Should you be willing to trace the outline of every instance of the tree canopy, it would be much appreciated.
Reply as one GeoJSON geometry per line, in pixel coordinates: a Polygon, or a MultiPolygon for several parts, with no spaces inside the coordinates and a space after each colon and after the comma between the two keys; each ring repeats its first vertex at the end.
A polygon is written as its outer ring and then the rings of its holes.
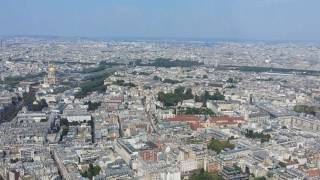
{"type": "Polygon", "coordinates": [[[36,100],[35,94],[34,92],[26,93],[27,92],[23,93],[23,96],[24,104],[26,107],[28,111],[42,111],[43,108],[48,107],[48,105],[45,99],[42,99],[39,101],[36,100]]]}
{"type": "Polygon", "coordinates": [[[218,154],[221,153],[222,150],[226,148],[233,149],[235,148],[235,145],[230,143],[229,141],[225,141],[219,140],[213,138],[208,145],[208,149],[212,150],[218,153],[218,154]]]}
{"type": "Polygon", "coordinates": [[[180,86],[181,87],[176,88],[173,93],[169,93],[159,92],[158,95],[158,100],[162,102],[166,106],[176,106],[178,103],[183,101],[184,100],[193,99],[194,95],[193,97],[192,90],[190,88],[186,89],[185,88],[180,86]]]}
{"type": "Polygon", "coordinates": [[[83,172],[81,172],[81,176],[84,177],[91,179],[93,179],[93,177],[99,174],[101,170],[101,167],[98,165],[94,166],[94,165],[90,163],[89,166],[88,170],[83,172]]]}
{"type": "Polygon", "coordinates": [[[294,111],[300,113],[304,113],[314,115],[316,115],[317,112],[320,112],[320,107],[314,106],[301,105],[298,105],[294,106],[294,111]]]}
{"type": "Polygon", "coordinates": [[[179,110],[179,114],[195,115],[205,115],[214,116],[215,114],[211,109],[205,108],[194,108],[186,107],[188,108],[181,109],[179,110]]]}
{"type": "Polygon", "coordinates": [[[112,83],[115,85],[121,86],[132,87],[136,87],[136,85],[134,83],[130,82],[126,82],[123,80],[117,80],[112,83]]]}
{"type": "Polygon", "coordinates": [[[93,102],[89,101],[84,103],[86,105],[88,105],[88,109],[86,110],[90,111],[93,111],[97,109],[101,106],[101,102],[93,102]]]}
{"type": "Polygon", "coordinates": [[[247,129],[245,133],[245,135],[247,138],[256,139],[260,139],[261,143],[266,142],[268,142],[271,138],[270,134],[265,134],[261,132],[262,133],[256,132],[252,131],[254,130],[249,130],[247,129]]]}
{"type": "Polygon", "coordinates": [[[165,58],[158,58],[153,61],[154,62],[148,63],[142,63],[142,61],[140,60],[136,60],[135,63],[138,66],[150,66],[163,67],[167,68],[174,67],[190,67],[203,65],[203,63],[197,61],[185,60],[173,60],[165,58]]]}
{"type": "Polygon", "coordinates": [[[191,177],[191,180],[223,180],[223,178],[219,175],[216,173],[212,173],[206,172],[202,170],[201,172],[197,174],[193,174],[191,177]]]}
{"type": "Polygon", "coordinates": [[[196,102],[202,102],[204,107],[205,105],[208,100],[225,100],[225,96],[217,90],[216,90],[213,95],[209,95],[211,94],[207,91],[206,91],[200,96],[196,96],[195,99],[196,102]]]}

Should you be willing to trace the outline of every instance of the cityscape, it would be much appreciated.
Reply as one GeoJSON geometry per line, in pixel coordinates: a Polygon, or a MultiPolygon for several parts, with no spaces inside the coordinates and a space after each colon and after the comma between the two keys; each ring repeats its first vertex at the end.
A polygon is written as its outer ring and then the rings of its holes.
{"type": "MultiPolygon", "coordinates": [[[[77,36],[43,35],[39,33],[32,35],[5,35],[0,27],[0,180],[165,180],[320,180],[320,44],[315,41],[229,40],[216,40],[200,38],[110,38],[77,36]]],[[[125,7],[120,12],[127,12],[125,7]]]]}
{"type": "Polygon", "coordinates": [[[174,179],[197,178],[195,174],[203,170],[221,179],[249,179],[249,177],[262,178],[285,179],[319,178],[320,153],[319,138],[320,122],[319,118],[320,84],[318,67],[315,62],[320,56],[319,46],[312,44],[295,45],[279,44],[183,42],[148,42],[144,41],[128,42],[111,42],[87,40],[50,40],[28,37],[24,38],[9,38],[2,41],[1,56],[1,154],[0,173],[3,178],[42,179],[83,179],[87,178],[102,179],[174,179]],[[245,66],[244,60],[251,66],[245,66]]]}

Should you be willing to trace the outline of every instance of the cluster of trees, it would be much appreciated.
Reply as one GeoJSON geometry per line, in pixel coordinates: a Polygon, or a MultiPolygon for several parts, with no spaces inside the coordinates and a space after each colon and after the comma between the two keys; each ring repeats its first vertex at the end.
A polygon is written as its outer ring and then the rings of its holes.
{"type": "Polygon", "coordinates": [[[164,83],[174,84],[181,83],[181,81],[177,80],[170,79],[166,79],[162,80],[162,78],[157,76],[155,76],[154,75],[153,80],[158,81],[162,81],[164,83]]]}
{"type": "Polygon", "coordinates": [[[22,98],[19,96],[17,97],[12,97],[12,103],[3,107],[4,108],[3,111],[0,111],[0,122],[5,121],[11,121],[16,115],[20,110],[22,106],[21,105],[22,98]]]}
{"type": "Polygon", "coordinates": [[[218,153],[218,154],[221,153],[222,150],[226,148],[230,149],[234,149],[235,147],[235,145],[230,143],[229,141],[225,141],[219,140],[213,138],[208,145],[207,144],[208,149],[212,150],[218,153]]]}
{"type": "Polygon", "coordinates": [[[119,65],[118,63],[114,63],[103,61],[101,61],[97,67],[88,68],[81,71],[80,73],[94,73],[106,70],[109,67],[115,65],[119,65]]]}
{"type": "Polygon", "coordinates": [[[75,97],[78,98],[82,98],[95,91],[101,93],[105,92],[106,88],[104,84],[104,80],[108,77],[115,72],[115,69],[107,69],[108,65],[108,63],[104,62],[100,62],[100,66],[99,64],[100,69],[104,69],[102,70],[89,75],[85,79],[80,85],[81,91],[76,94],[75,97]]]}
{"type": "Polygon", "coordinates": [[[34,92],[26,93],[27,92],[23,93],[23,98],[24,104],[26,107],[28,111],[42,111],[43,108],[48,107],[48,105],[46,101],[44,100],[46,99],[41,99],[40,101],[36,101],[35,93],[34,92]]]}
{"type": "Polygon", "coordinates": [[[301,105],[298,105],[294,106],[294,111],[300,113],[304,113],[314,115],[316,115],[317,112],[320,112],[320,107],[314,106],[301,105]]]}
{"type": "Polygon", "coordinates": [[[215,91],[213,95],[210,95],[208,91],[204,91],[206,92],[200,96],[195,96],[195,101],[198,102],[203,102],[203,103],[205,107],[206,102],[209,100],[224,100],[225,98],[225,96],[217,90],[218,91],[215,91]]]}
{"type": "Polygon", "coordinates": [[[75,97],[78,98],[82,98],[86,96],[92,92],[97,91],[103,93],[101,92],[105,92],[106,88],[104,85],[104,80],[100,79],[98,79],[94,81],[88,81],[84,83],[83,83],[80,85],[81,91],[76,94],[75,97]]]}
{"type": "Polygon", "coordinates": [[[270,77],[266,79],[259,78],[261,79],[257,79],[257,81],[273,81],[274,79],[270,77]]]}
{"type": "Polygon", "coordinates": [[[136,87],[136,85],[134,83],[130,82],[129,83],[124,81],[125,80],[117,80],[112,83],[115,85],[129,87],[136,87]]]}
{"type": "Polygon", "coordinates": [[[101,93],[105,92],[106,88],[104,84],[104,82],[105,78],[109,76],[111,73],[110,71],[109,73],[105,73],[97,75],[91,77],[81,84],[80,85],[81,91],[76,94],[75,97],[78,98],[82,98],[86,96],[90,93],[96,91],[100,93],[101,93]]]}
{"type": "Polygon", "coordinates": [[[98,64],[102,65],[113,66],[118,66],[127,65],[125,63],[115,62],[99,61],[101,62],[98,64]]]}
{"type": "Polygon", "coordinates": [[[228,78],[226,82],[229,83],[237,83],[237,81],[236,80],[232,78],[228,78]]]}
{"type": "Polygon", "coordinates": [[[106,68],[106,66],[101,64],[99,66],[85,69],[84,69],[79,73],[93,73],[105,70],[106,68]]]}
{"type": "Polygon", "coordinates": [[[200,63],[196,61],[191,61],[177,60],[173,60],[162,58],[157,58],[152,64],[152,66],[161,67],[189,67],[203,65],[203,63],[200,63]]]}
{"type": "Polygon", "coordinates": [[[166,106],[176,106],[181,100],[181,98],[177,95],[173,93],[169,93],[159,92],[158,95],[158,100],[164,104],[166,106]]]}
{"type": "Polygon", "coordinates": [[[180,81],[171,79],[165,79],[161,82],[166,83],[174,84],[181,83],[180,81]]]}
{"type": "Polygon", "coordinates": [[[63,85],[65,86],[58,87],[54,89],[53,93],[56,94],[62,93],[72,88],[71,86],[63,85]]]}
{"type": "Polygon", "coordinates": [[[176,106],[178,103],[183,101],[184,100],[193,99],[194,97],[190,88],[186,89],[184,88],[186,87],[179,87],[174,90],[174,93],[169,93],[159,92],[158,95],[158,100],[162,102],[166,106],[176,106]]]}
{"type": "Polygon", "coordinates": [[[245,135],[247,138],[256,139],[260,139],[261,143],[268,142],[269,142],[269,141],[271,138],[270,134],[265,134],[261,132],[262,133],[256,132],[255,132],[252,130],[250,130],[246,129],[245,135]]]}
{"type": "Polygon", "coordinates": [[[204,64],[196,61],[178,60],[173,60],[165,58],[157,58],[151,63],[146,64],[140,63],[143,61],[139,60],[136,60],[135,63],[138,66],[147,66],[164,67],[168,68],[173,67],[190,67],[203,65],[204,64]]]}
{"type": "Polygon", "coordinates": [[[94,111],[100,107],[101,106],[101,102],[93,102],[89,101],[84,103],[86,105],[88,105],[88,109],[86,110],[90,111],[94,111]]]}
{"type": "Polygon", "coordinates": [[[28,93],[26,92],[23,93],[23,100],[25,107],[26,105],[27,110],[31,110],[32,105],[35,100],[36,100],[35,93],[33,90],[28,93]]]}
{"type": "Polygon", "coordinates": [[[61,119],[60,122],[60,126],[62,129],[62,131],[60,135],[60,141],[62,141],[63,137],[67,135],[69,131],[69,123],[67,119],[61,119]]]}
{"type": "Polygon", "coordinates": [[[152,88],[152,87],[148,85],[144,85],[143,88],[146,90],[151,90],[152,88]]]}
{"type": "Polygon", "coordinates": [[[98,165],[94,166],[94,165],[90,163],[89,166],[88,170],[87,170],[83,172],[81,172],[81,176],[87,178],[91,180],[91,178],[92,180],[94,176],[99,175],[100,171],[101,171],[101,167],[98,165]]]}
{"type": "Polygon", "coordinates": [[[153,80],[158,81],[158,80],[162,81],[162,78],[158,76],[155,76],[154,75],[153,80]]]}
{"type": "Polygon", "coordinates": [[[293,73],[307,75],[320,75],[320,71],[312,70],[293,69],[280,68],[266,67],[246,66],[225,66],[224,68],[236,70],[247,72],[258,72],[256,73],[263,72],[268,72],[285,73],[293,73]]]}
{"type": "MultiPolygon", "coordinates": [[[[208,91],[204,91],[206,92],[200,96],[195,96],[192,94],[192,90],[190,88],[186,89],[185,88],[180,86],[174,90],[174,93],[169,93],[159,92],[158,95],[158,100],[162,102],[166,106],[176,106],[178,103],[184,101],[182,100],[195,99],[196,102],[203,102],[203,106],[205,107],[208,100],[224,100],[225,98],[225,96],[217,90],[213,95],[210,95],[208,91]]],[[[193,110],[197,110],[195,109],[189,109],[190,114],[193,110]]],[[[204,112],[210,113],[212,113],[207,110],[204,112]]],[[[204,109],[200,109],[198,110],[202,110],[204,109]]]]}
{"type": "Polygon", "coordinates": [[[42,109],[48,107],[48,105],[45,99],[41,99],[40,101],[36,101],[35,103],[31,104],[32,105],[28,107],[29,110],[34,111],[42,111],[42,109]]]}
{"type": "Polygon", "coordinates": [[[46,74],[43,72],[36,74],[30,74],[23,76],[18,76],[6,77],[2,82],[0,79],[0,84],[6,84],[12,86],[14,86],[18,84],[22,81],[33,80],[31,79],[37,78],[41,78],[46,74]]]}
{"type": "Polygon", "coordinates": [[[223,180],[223,178],[219,175],[216,173],[212,173],[206,172],[203,170],[201,170],[201,172],[197,174],[196,173],[191,176],[191,180],[223,180]]]}
{"type": "Polygon", "coordinates": [[[192,108],[188,107],[184,109],[181,109],[179,110],[179,114],[196,115],[205,115],[214,116],[215,114],[211,109],[205,108],[192,108]]]}

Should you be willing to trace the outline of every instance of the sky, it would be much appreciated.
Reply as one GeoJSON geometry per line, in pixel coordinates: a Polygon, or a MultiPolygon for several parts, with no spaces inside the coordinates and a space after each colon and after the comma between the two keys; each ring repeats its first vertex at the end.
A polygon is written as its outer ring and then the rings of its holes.
{"type": "Polygon", "coordinates": [[[21,35],[42,35],[76,37],[98,37],[133,38],[137,37],[150,38],[183,38],[206,39],[239,40],[305,41],[320,41],[320,0],[0,0],[0,35],[4,36],[21,35]]]}

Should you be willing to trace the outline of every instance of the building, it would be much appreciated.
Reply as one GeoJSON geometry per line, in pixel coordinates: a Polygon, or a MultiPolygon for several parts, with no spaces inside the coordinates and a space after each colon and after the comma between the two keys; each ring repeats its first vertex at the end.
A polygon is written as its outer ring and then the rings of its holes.
{"type": "Polygon", "coordinates": [[[68,106],[64,109],[63,113],[62,118],[64,118],[68,120],[68,122],[82,122],[87,121],[87,122],[91,120],[91,116],[90,113],[87,112],[87,105],[82,105],[77,103],[73,103],[73,104],[66,105],[68,106]]]}
{"type": "Polygon", "coordinates": [[[236,167],[229,167],[225,166],[227,167],[223,167],[222,172],[221,170],[220,174],[223,178],[225,180],[249,180],[249,175],[241,172],[240,170],[235,168],[236,167]]]}
{"type": "Polygon", "coordinates": [[[47,76],[45,76],[43,85],[44,87],[48,87],[52,85],[55,85],[56,83],[56,69],[55,65],[51,64],[49,64],[48,67],[47,76]]]}

